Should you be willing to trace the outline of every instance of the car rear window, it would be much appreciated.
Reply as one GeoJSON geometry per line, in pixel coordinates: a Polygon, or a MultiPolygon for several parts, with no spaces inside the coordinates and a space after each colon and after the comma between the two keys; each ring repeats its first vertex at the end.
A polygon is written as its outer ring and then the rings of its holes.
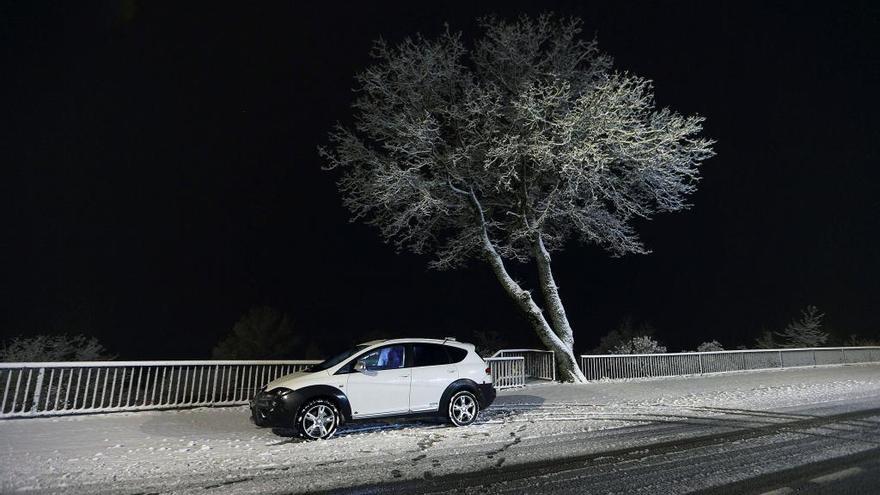
{"type": "Polygon", "coordinates": [[[460,362],[465,359],[468,352],[467,350],[456,347],[444,346],[451,359],[451,363],[456,363],[460,362]]]}
{"type": "Polygon", "coordinates": [[[445,346],[433,344],[413,344],[414,366],[427,366],[444,365],[450,363],[450,357],[445,346]]]}

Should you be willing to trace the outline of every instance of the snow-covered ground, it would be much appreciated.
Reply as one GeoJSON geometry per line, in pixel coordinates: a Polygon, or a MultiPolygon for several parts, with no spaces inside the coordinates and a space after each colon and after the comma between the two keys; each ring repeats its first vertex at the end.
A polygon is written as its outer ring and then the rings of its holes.
{"type": "MultiPolygon", "coordinates": [[[[479,423],[461,429],[430,421],[354,423],[343,428],[333,440],[305,443],[283,431],[257,428],[249,421],[246,407],[145,412],[0,421],[0,493],[13,492],[186,492],[217,488],[225,493],[253,491],[253,483],[261,482],[259,491],[308,491],[408,479],[426,478],[541,460],[590,450],[591,439],[611,429],[629,426],[736,417],[720,427],[731,428],[751,424],[771,424],[792,419],[785,414],[767,414],[794,406],[857,399],[880,402],[880,364],[733,373],[722,375],[595,383],[580,385],[546,383],[500,393],[495,405],[483,412],[479,423]]],[[[613,436],[604,436],[603,448],[614,448],[613,436]]]]}

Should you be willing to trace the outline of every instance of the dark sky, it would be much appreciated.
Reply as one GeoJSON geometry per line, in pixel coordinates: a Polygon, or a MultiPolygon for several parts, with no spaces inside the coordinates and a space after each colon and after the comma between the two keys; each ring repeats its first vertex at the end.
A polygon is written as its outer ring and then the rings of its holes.
{"type": "Polygon", "coordinates": [[[651,322],[673,351],[715,338],[730,347],[749,342],[764,328],[778,330],[808,304],[818,305],[835,334],[880,335],[878,116],[880,4],[791,2],[435,2],[213,2],[197,8],[189,2],[109,2],[85,8],[80,2],[52,2],[52,7],[24,1],[0,7],[0,41],[3,131],[0,135],[3,209],[0,242],[0,337],[58,331],[96,334],[113,351],[126,358],[202,358],[248,307],[265,304],[287,310],[300,330],[328,347],[373,332],[411,336],[468,336],[477,329],[508,333],[512,344],[531,344],[531,331],[482,264],[454,272],[428,272],[426,257],[394,253],[371,228],[348,222],[330,173],[321,171],[316,151],[333,122],[350,122],[353,75],[368,66],[370,41],[381,36],[394,43],[417,31],[433,37],[447,20],[452,28],[474,33],[476,17],[493,12],[506,17],[546,10],[583,17],[587,36],[597,35],[602,49],[615,57],[616,66],[655,80],[658,104],[707,116],[706,135],[719,140],[689,212],[663,216],[639,227],[653,255],[612,259],[595,248],[572,245],[553,261],[580,350],[591,347],[626,314],[651,322]]]}

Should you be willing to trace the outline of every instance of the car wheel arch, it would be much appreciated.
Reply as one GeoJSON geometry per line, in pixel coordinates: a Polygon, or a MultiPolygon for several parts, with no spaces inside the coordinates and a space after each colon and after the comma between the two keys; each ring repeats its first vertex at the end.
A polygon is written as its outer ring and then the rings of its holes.
{"type": "MultiPolygon", "coordinates": [[[[300,408],[311,400],[323,398],[334,402],[341,414],[341,420],[344,422],[350,421],[352,413],[350,403],[345,393],[337,388],[327,385],[311,385],[295,391],[300,397],[300,408]]],[[[299,415],[299,408],[294,414],[299,415]]]]}
{"type": "Polygon", "coordinates": [[[462,390],[466,390],[471,392],[478,398],[482,395],[477,384],[473,380],[467,379],[458,379],[447,386],[447,387],[441,397],[438,412],[445,417],[451,397],[456,393],[462,390]]]}

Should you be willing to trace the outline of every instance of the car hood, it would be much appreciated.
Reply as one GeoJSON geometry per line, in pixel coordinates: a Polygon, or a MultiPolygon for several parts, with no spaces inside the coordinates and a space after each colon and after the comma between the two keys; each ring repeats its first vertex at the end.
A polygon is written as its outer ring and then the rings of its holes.
{"type": "Polygon", "coordinates": [[[278,378],[268,383],[265,388],[267,392],[281,387],[293,390],[315,384],[326,382],[327,375],[327,371],[309,372],[302,371],[292,373],[278,378]]]}

